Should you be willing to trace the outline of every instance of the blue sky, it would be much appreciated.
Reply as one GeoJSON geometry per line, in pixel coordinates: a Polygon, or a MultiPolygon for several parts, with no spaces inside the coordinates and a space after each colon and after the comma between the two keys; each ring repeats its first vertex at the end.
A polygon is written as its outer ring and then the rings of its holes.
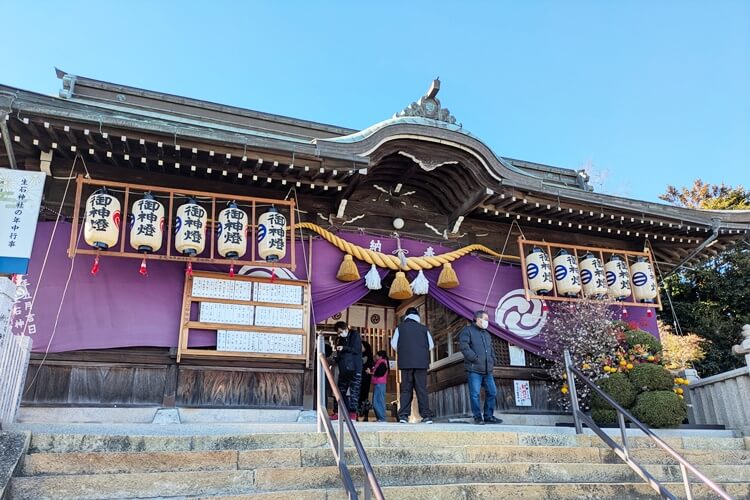
{"type": "Polygon", "coordinates": [[[697,177],[708,182],[750,186],[750,1],[684,1],[372,2],[162,2],[131,0],[124,2],[56,2],[7,0],[0,5],[3,41],[0,45],[0,83],[51,94],[61,87],[52,70],[55,66],[74,74],[170,93],[360,129],[388,117],[423,94],[435,76],[442,78],[441,100],[465,126],[500,155],[570,168],[592,167],[595,187],[608,193],[655,201],[667,184],[688,185],[697,177]]]}

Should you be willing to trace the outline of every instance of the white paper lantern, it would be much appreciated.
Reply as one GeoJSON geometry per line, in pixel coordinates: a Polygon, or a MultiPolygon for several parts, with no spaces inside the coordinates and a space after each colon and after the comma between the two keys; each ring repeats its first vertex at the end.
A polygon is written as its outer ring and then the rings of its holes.
{"type": "Polygon", "coordinates": [[[546,252],[535,246],[526,258],[526,273],[528,281],[529,290],[538,295],[545,295],[552,291],[553,287],[552,270],[551,271],[550,259],[546,252]]]}
{"type": "Polygon", "coordinates": [[[653,302],[657,295],[657,289],[656,282],[653,270],[648,260],[643,257],[638,257],[637,261],[631,266],[632,286],[633,298],[637,301],[647,303],[653,302]]]}
{"type": "Polygon", "coordinates": [[[151,253],[156,252],[162,247],[165,218],[165,212],[164,205],[155,199],[150,193],[146,193],[142,199],[136,201],[129,216],[131,230],[130,231],[130,246],[138,252],[151,253]]]}
{"type": "Polygon", "coordinates": [[[121,220],[121,206],[118,199],[108,194],[106,188],[94,192],[87,200],[86,205],[86,213],[84,227],[84,238],[87,244],[98,249],[107,249],[116,245],[119,238],[119,228],[121,220]]]}
{"type": "Polygon", "coordinates": [[[588,297],[598,298],[606,295],[608,290],[605,276],[604,267],[599,259],[590,253],[586,253],[580,260],[580,269],[581,283],[583,288],[584,294],[588,297]]]}
{"type": "Polygon", "coordinates": [[[205,235],[207,220],[207,212],[191,198],[188,202],[180,206],[176,211],[175,228],[175,247],[178,252],[190,256],[195,256],[201,254],[205,247],[205,235]]]}
{"type": "Polygon", "coordinates": [[[605,271],[607,282],[609,297],[616,300],[623,300],[630,296],[631,292],[629,275],[627,265],[620,256],[613,255],[605,266],[605,271]]]}
{"type": "Polygon", "coordinates": [[[576,296],[581,290],[579,270],[576,257],[570,254],[566,250],[561,249],[553,261],[553,267],[556,287],[558,295],[569,296],[576,296]]]}
{"type": "Polygon", "coordinates": [[[221,211],[218,218],[217,235],[217,252],[223,257],[230,259],[238,259],[245,255],[247,248],[247,226],[248,216],[243,210],[239,209],[235,202],[231,202],[225,209],[221,211]]]}
{"type": "Polygon", "coordinates": [[[286,218],[273,207],[261,215],[258,220],[257,240],[258,242],[258,253],[261,259],[271,262],[277,261],[283,258],[286,254],[286,218]]]}

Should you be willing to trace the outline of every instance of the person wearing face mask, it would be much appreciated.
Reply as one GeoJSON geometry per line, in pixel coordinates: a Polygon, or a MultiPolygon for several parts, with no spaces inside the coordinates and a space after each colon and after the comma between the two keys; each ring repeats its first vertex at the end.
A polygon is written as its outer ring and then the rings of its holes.
{"type": "MultiPolygon", "coordinates": [[[[356,411],[359,398],[362,376],[362,345],[360,333],[355,329],[350,328],[345,321],[338,321],[334,327],[339,336],[336,347],[337,355],[337,365],[339,372],[337,386],[347,407],[340,411],[348,411],[351,420],[356,421],[357,417],[356,411]]],[[[338,413],[334,413],[330,420],[338,420],[338,413]]]]}
{"type": "Polygon", "coordinates": [[[487,311],[477,311],[474,315],[474,321],[462,329],[459,335],[459,345],[464,357],[464,364],[467,375],[471,407],[475,424],[482,425],[486,423],[498,424],[503,421],[494,416],[497,391],[493,375],[493,369],[496,362],[490,334],[487,330],[489,323],[489,317],[487,311]],[[480,405],[480,391],[483,386],[485,390],[485,401],[483,411],[480,405]]]}
{"type": "Polygon", "coordinates": [[[422,423],[433,424],[433,413],[429,406],[426,377],[430,361],[430,352],[434,347],[434,342],[428,328],[420,322],[420,317],[416,308],[410,307],[406,312],[404,319],[398,326],[391,341],[391,345],[398,355],[397,363],[401,376],[398,416],[400,423],[407,423],[411,412],[413,392],[416,391],[419,412],[422,418],[422,423]]]}

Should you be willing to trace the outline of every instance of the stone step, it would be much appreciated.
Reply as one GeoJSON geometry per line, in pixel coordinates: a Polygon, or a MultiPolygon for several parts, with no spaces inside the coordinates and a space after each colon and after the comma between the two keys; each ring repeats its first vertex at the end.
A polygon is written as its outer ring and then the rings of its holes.
{"type": "MultiPolygon", "coordinates": [[[[33,433],[29,449],[29,453],[90,452],[160,452],[240,450],[279,448],[318,448],[328,446],[324,433],[307,432],[283,433],[228,435],[114,435],[33,433]]],[[[483,445],[506,446],[547,446],[607,448],[606,444],[597,437],[588,435],[503,432],[501,426],[494,431],[397,431],[361,432],[360,438],[366,448],[374,447],[423,448],[434,449],[448,446],[483,445]]],[[[665,438],[666,443],[678,450],[706,449],[711,450],[750,450],[750,438],[708,437],[690,437],[665,438]]],[[[655,444],[647,437],[631,437],[628,441],[631,448],[656,448],[655,444]]],[[[347,434],[346,442],[351,443],[347,434]]]]}
{"type": "MultiPolygon", "coordinates": [[[[124,452],[106,453],[84,452],[62,453],[34,453],[25,457],[22,472],[22,476],[164,472],[178,472],[267,468],[322,467],[335,465],[332,451],[327,448],[277,448],[273,449],[176,452],[124,452]]],[[[433,449],[423,448],[371,448],[367,450],[370,461],[376,465],[469,463],[599,463],[620,464],[621,460],[610,450],[595,447],[503,446],[454,446],[433,449]]],[[[750,465],[750,452],[743,450],[682,450],[682,456],[695,465],[750,465]]],[[[661,449],[635,449],[632,454],[642,464],[669,465],[677,463],[661,449]]],[[[356,451],[351,447],[346,451],[347,463],[359,463],[356,451]]]]}
{"type": "Polygon", "coordinates": [[[15,500],[80,499],[111,499],[194,496],[209,495],[233,495],[251,493],[257,490],[254,484],[254,472],[249,470],[225,471],[173,472],[122,474],[74,475],[62,476],[16,477],[11,480],[10,499],[15,500]]]}
{"type": "MultiPolygon", "coordinates": [[[[296,468],[223,471],[169,472],[146,473],[22,477],[11,480],[11,499],[95,499],[235,495],[246,495],[264,492],[282,492],[290,497],[298,498],[298,493],[322,490],[342,491],[337,467],[320,467],[302,469],[296,468]]],[[[423,492],[431,491],[433,495],[423,498],[435,498],[436,492],[442,493],[446,485],[470,484],[473,489],[484,483],[537,483],[531,491],[544,491],[544,485],[568,483],[582,487],[582,483],[609,483],[639,485],[643,482],[626,465],[600,464],[433,464],[429,465],[400,465],[376,466],[376,474],[383,487],[407,487],[424,486],[423,492]]],[[[745,487],[750,483],[750,468],[742,466],[709,466],[705,472],[720,483],[743,482],[736,488],[745,487]]],[[[652,466],[648,468],[660,481],[679,482],[679,468],[674,466],[652,466]]],[[[362,468],[352,467],[352,473],[355,484],[363,484],[362,468]]],[[[408,488],[394,488],[392,498],[407,497],[408,488]]],[[[503,498],[499,496],[490,497],[478,494],[470,498],[503,498]]],[[[486,492],[496,491],[490,488],[486,492]]]]}
{"type": "MultiPolygon", "coordinates": [[[[468,498],[480,500],[494,500],[502,498],[522,498],[526,500],[546,500],[550,499],[569,500],[591,499],[604,500],[652,500],[659,497],[647,484],[627,483],[585,483],[581,484],[559,483],[536,484],[530,483],[469,483],[442,485],[438,489],[431,486],[400,486],[383,488],[384,496],[389,500],[464,500],[468,498]]],[[[294,493],[294,500],[343,500],[348,498],[343,490],[322,489],[294,493]]],[[[290,498],[289,492],[267,492],[258,494],[211,497],[200,497],[204,499],[225,500],[286,500],[290,498]]],[[[750,484],[728,483],[719,485],[736,499],[750,498],[750,484]]],[[[692,484],[692,492],[695,500],[715,500],[716,495],[702,484],[692,484]]],[[[665,486],[678,497],[684,498],[684,489],[682,483],[666,483],[665,486]]]]}
{"type": "MultiPolygon", "coordinates": [[[[606,482],[610,483],[643,482],[627,465],[621,464],[518,463],[500,464],[468,464],[436,464],[382,465],[374,467],[377,478],[382,486],[435,485],[459,483],[524,482],[547,483],[559,483],[566,482],[577,483],[606,482]]],[[[255,482],[257,489],[264,491],[283,489],[330,489],[340,485],[337,467],[308,467],[302,475],[298,468],[256,469],[255,482]]],[[[702,466],[702,472],[717,482],[750,482],[750,468],[745,466],[723,465],[702,466]]],[[[671,465],[651,465],[645,467],[659,481],[676,482],[681,481],[680,467],[671,465]]],[[[355,482],[361,483],[363,479],[362,468],[351,467],[352,476],[355,482]]]]}
{"type": "MultiPolygon", "coordinates": [[[[339,498],[342,490],[336,467],[306,468],[302,474],[299,468],[277,469],[258,469],[254,471],[214,471],[24,477],[12,479],[11,486],[11,499],[98,499],[160,497],[249,495],[264,492],[268,498],[304,498],[316,490],[319,498],[339,498]],[[321,497],[320,490],[330,490],[321,497]]],[[[457,483],[467,484],[460,491],[476,491],[470,498],[504,498],[498,494],[505,487],[508,496],[520,494],[521,490],[513,488],[513,482],[527,490],[530,497],[546,494],[552,499],[555,488],[563,487],[560,497],[588,494],[602,499],[619,491],[622,498],[632,498],[622,491],[648,491],[647,487],[626,465],[558,464],[458,464],[450,465],[432,464],[420,466],[376,466],[376,473],[381,485],[387,489],[389,498],[461,498],[454,489],[450,495],[446,487],[454,488],[457,483]],[[582,483],[605,483],[601,490],[582,483]]],[[[712,466],[706,472],[721,483],[732,483],[731,488],[740,493],[737,498],[747,497],[750,473],[745,466],[712,466]]],[[[652,471],[659,480],[679,482],[679,468],[672,466],[651,466],[652,471]]],[[[352,473],[355,484],[361,485],[363,480],[362,468],[352,467],[352,473]]]]}

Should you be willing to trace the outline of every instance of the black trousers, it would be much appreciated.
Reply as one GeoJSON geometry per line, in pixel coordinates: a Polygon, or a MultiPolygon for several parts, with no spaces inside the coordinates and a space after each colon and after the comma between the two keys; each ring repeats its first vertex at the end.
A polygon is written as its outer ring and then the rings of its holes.
{"type": "Polygon", "coordinates": [[[401,379],[399,405],[398,413],[399,419],[404,419],[408,420],[411,412],[411,405],[414,391],[416,391],[419,411],[422,418],[433,418],[433,413],[429,406],[426,378],[427,369],[400,369],[401,379]]]}
{"type": "Polygon", "coordinates": [[[358,403],[362,378],[362,374],[359,370],[354,372],[339,372],[339,375],[337,383],[338,388],[345,402],[347,411],[351,413],[356,412],[358,403]],[[347,398],[347,389],[350,392],[347,398]]]}

